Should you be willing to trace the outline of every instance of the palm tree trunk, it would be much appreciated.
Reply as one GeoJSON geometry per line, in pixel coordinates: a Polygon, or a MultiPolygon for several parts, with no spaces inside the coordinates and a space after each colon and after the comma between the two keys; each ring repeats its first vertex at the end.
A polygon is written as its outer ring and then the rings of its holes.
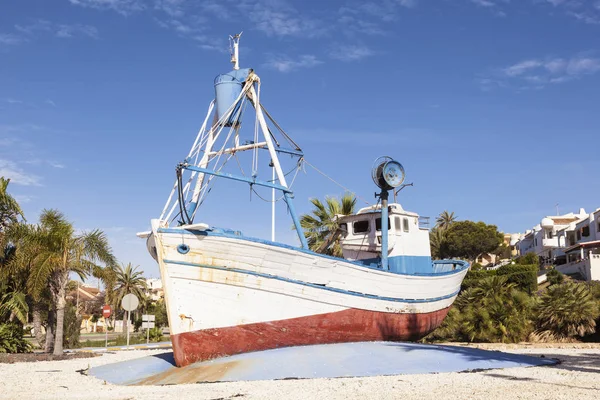
{"type": "Polygon", "coordinates": [[[48,318],[46,332],[46,337],[45,342],[44,349],[46,353],[52,353],[54,346],[54,341],[55,319],[55,315],[54,310],[49,310],[48,314],[48,318]]]}
{"type": "Polygon", "coordinates": [[[38,344],[40,348],[44,348],[44,336],[41,331],[42,325],[41,310],[42,308],[39,302],[34,301],[33,304],[32,317],[33,315],[33,327],[34,335],[38,344]]]}
{"type": "Polygon", "coordinates": [[[66,288],[68,281],[68,272],[62,272],[57,275],[57,293],[55,294],[56,308],[56,331],[54,348],[53,355],[62,355],[63,353],[64,320],[66,301],[66,288]]]}

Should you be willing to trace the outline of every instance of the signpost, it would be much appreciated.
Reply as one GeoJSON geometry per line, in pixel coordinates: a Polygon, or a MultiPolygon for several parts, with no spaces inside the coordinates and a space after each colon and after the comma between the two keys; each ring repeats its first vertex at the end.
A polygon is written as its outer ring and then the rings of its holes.
{"type": "Polygon", "coordinates": [[[142,315],[142,328],[147,330],[147,345],[149,342],[149,331],[150,329],[155,327],[155,315],[142,315]]]}
{"type": "Polygon", "coordinates": [[[130,293],[123,297],[121,304],[122,308],[127,312],[127,349],[129,349],[129,342],[130,334],[129,330],[130,322],[130,312],[138,308],[139,302],[138,298],[134,294],[130,293]]]}
{"type": "Polygon", "coordinates": [[[108,348],[108,325],[107,321],[109,317],[110,317],[112,313],[112,309],[110,305],[104,305],[102,308],[102,314],[104,319],[105,339],[106,344],[106,348],[108,348]]]}

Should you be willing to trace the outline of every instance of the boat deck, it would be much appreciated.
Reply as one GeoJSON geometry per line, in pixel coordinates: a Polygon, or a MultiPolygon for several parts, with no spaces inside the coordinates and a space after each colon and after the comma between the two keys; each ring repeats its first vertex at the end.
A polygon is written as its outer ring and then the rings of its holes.
{"type": "Polygon", "coordinates": [[[361,342],[336,344],[292,347],[236,355],[197,363],[181,368],[175,366],[172,352],[166,352],[158,355],[92,368],[88,374],[113,384],[124,385],[162,385],[210,382],[325,378],[362,377],[389,375],[440,373],[470,371],[503,368],[554,365],[558,360],[508,353],[455,346],[430,345],[411,343],[379,342],[361,342]]]}

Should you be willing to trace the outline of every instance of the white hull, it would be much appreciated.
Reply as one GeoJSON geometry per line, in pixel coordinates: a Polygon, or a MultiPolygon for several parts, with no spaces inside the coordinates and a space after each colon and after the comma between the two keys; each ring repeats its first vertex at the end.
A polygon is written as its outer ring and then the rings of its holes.
{"type": "Polygon", "coordinates": [[[320,255],[298,249],[245,238],[179,229],[159,229],[155,226],[153,237],[161,272],[167,304],[171,333],[175,335],[194,331],[289,319],[354,309],[377,312],[418,314],[435,312],[449,307],[457,295],[466,270],[428,276],[400,275],[369,268],[339,259],[320,255]],[[176,248],[184,242],[190,249],[187,254],[181,254],[176,248]]]}

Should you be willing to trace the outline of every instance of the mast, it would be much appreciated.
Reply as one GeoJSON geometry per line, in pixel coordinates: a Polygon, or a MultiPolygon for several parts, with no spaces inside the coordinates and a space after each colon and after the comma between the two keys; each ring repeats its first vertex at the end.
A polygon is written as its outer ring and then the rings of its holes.
{"type": "MultiPolygon", "coordinates": [[[[281,191],[299,238],[302,248],[309,248],[293,204],[293,192],[291,191],[278,156],[280,152],[303,159],[303,152],[264,109],[260,101],[260,79],[251,68],[239,68],[239,41],[242,33],[230,36],[230,40],[232,71],[218,75],[215,79],[215,100],[211,103],[204,123],[188,156],[177,168],[177,180],[161,216],[161,220],[167,221],[179,205],[180,225],[192,225],[199,206],[210,189],[211,180],[217,177],[247,183],[251,186],[260,186],[272,189],[271,240],[275,240],[275,190],[281,191]],[[254,151],[252,175],[246,175],[240,165],[241,175],[223,171],[223,168],[230,158],[243,151],[254,151]],[[254,139],[240,143],[239,133],[243,111],[249,102],[256,114],[254,139]],[[257,175],[258,151],[267,150],[271,160],[271,181],[259,180],[257,175]],[[283,147],[269,127],[267,117],[292,148],[283,147]],[[182,175],[185,169],[190,175],[188,182],[184,184],[182,175]],[[208,123],[212,115],[212,123],[208,123]]],[[[296,167],[301,168],[298,162],[296,167]]]]}
{"type": "Polygon", "coordinates": [[[233,65],[233,69],[235,70],[239,70],[239,41],[241,36],[243,32],[238,33],[240,34],[236,34],[232,36],[231,35],[229,36],[231,45],[231,62],[233,65]]]}

